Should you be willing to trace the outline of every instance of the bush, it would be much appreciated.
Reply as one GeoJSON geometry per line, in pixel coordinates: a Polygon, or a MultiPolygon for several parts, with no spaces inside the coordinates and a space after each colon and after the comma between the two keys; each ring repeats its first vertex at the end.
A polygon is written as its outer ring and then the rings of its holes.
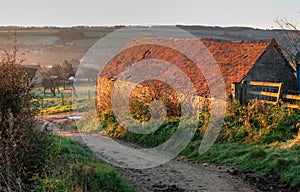
{"type": "Polygon", "coordinates": [[[296,126],[299,121],[300,117],[299,111],[295,111],[286,107],[282,104],[277,106],[265,104],[258,101],[250,101],[246,106],[242,106],[237,102],[232,103],[228,108],[223,129],[220,138],[221,141],[229,142],[252,143],[257,143],[266,144],[279,141],[286,141],[293,138],[297,133],[298,129],[296,126]]]}
{"type": "MultiPolygon", "coordinates": [[[[16,50],[12,53],[5,52],[5,56],[0,62],[0,141],[0,168],[1,174],[0,181],[0,185],[6,188],[7,191],[25,191],[30,187],[31,179],[34,173],[39,169],[40,163],[36,162],[41,158],[33,159],[31,155],[32,152],[37,152],[40,146],[33,144],[40,139],[40,136],[36,137],[36,133],[34,132],[35,122],[34,117],[37,113],[37,105],[33,101],[33,96],[31,92],[33,87],[32,80],[21,65],[21,61],[17,60],[16,50]],[[31,163],[35,163],[32,168],[31,163]]],[[[36,157],[40,157],[38,154],[36,157]]]]}

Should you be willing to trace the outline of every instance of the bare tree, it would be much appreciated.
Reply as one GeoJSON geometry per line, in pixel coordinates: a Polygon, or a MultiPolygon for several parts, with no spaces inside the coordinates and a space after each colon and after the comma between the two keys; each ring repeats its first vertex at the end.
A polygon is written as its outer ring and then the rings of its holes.
{"type": "Polygon", "coordinates": [[[285,44],[281,46],[281,48],[283,51],[285,55],[288,60],[292,65],[294,69],[296,68],[295,57],[298,52],[300,52],[300,32],[298,29],[296,24],[286,18],[281,18],[283,19],[277,19],[273,21],[282,29],[282,31],[283,37],[287,40],[285,44]]]}

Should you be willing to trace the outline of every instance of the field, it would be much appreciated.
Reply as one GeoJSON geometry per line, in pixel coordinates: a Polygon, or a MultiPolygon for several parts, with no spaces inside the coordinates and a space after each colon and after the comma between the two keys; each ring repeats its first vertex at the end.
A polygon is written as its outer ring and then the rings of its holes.
{"type": "Polygon", "coordinates": [[[40,110],[39,115],[45,115],[63,113],[75,112],[79,112],[86,111],[86,107],[88,107],[95,104],[95,87],[89,84],[88,82],[88,84],[77,86],[75,86],[75,91],[76,95],[74,95],[72,88],[64,89],[62,86],[58,88],[61,91],[54,96],[49,91],[46,91],[46,95],[44,95],[43,90],[43,88],[37,88],[34,90],[35,96],[36,94],[36,99],[39,103],[40,107],[39,108],[40,110]]]}

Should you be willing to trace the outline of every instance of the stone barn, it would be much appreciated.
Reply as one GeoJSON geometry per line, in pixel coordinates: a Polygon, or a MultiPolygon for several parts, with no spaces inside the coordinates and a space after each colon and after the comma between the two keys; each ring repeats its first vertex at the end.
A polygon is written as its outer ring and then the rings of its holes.
{"type": "MultiPolygon", "coordinates": [[[[275,40],[255,41],[229,41],[208,39],[200,40],[204,44],[215,60],[223,76],[226,88],[227,95],[236,95],[235,90],[233,90],[233,84],[237,87],[245,80],[271,82],[284,82],[283,90],[296,90],[296,81],[295,72],[284,56],[275,40]]],[[[110,98],[112,87],[115,81],[121,73],[136,63],[140,61],[153,59],[166,61],[175,65],[187,75],[193,83],[198,95],[204,97],[211,97],[209,91],[208,84],[201,71],[195,67],[192,61],[183,54],[171,48],[157,45],[157,42],[164,41],[186,47],[188,48],[193,41],[185,39],[148,39],[146,40],[133,40],[126,45],[123,50],[108,63],[98,78],[97,93],[97,107],[98,111],[111,109],[111,102],[110,98]]],[[[141,103],[148,103],[154,99],[161,99],[170,104],[178,101],[176,94],[169,85],[153,79],[142,83],[137,86],[130,96],[138,98],[141,103]]],[[[173,71],[167,71],[163,74],[172,78],[172,76],[179,81],[181,81],[173,71]]],[[[217,88],[219,84],[216,82],[212,85],[217,88]]],[[[123,78],[122,81],[130,84],[130,82],[123,78]]],[[[159,65],[153,62],[152,65],[159,65]]],[[[198,57],[206,57],[204,55],[198,57]]]]}

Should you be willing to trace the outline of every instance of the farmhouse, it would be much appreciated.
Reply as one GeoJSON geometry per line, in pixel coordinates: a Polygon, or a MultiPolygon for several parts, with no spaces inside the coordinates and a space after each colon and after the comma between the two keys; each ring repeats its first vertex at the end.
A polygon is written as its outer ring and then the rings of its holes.
{"type": "MultiPolygon", "coordinates": [[[[223,76],[226,88],[227,95],[235,95],[243,80],[249,81],[280,82],[284,83],[283,91],[292,90],[296,90],[296,81],[295,72],[284,56],[275,40],[255,41],[228,41],[208,39],[200,40],[212,55],[223,76]]],[[[211,97],[207,81],[199,68],[196,68],[194,63],[182,53],[169,47],[160,46],[158,42],[166,41],[170,44],[184,46],[188,48],[194,41],[185,39],[147,39],[143,45],[142,40],[133,40],[127,44],[121,52],[111,60],[99,76],[98,81],[98,89],[97,104],[100,109],[109,107],[110,103],[109,97],[114,80],[119,77],[121,73],[136,63],[143,60],[161,60],[166,61],[175,65],[187,75],[191,80],[199,96],[211,97]]],[[[155,90],[159,88],[161,91],[170,93],[167,85],[164,86],[162,82],[151,80],[151,83],[145,81],[142,85],[155,90]]],[[[181,81],[180,77],[174,77],[177,75],[172,71],[166,70],[164,75],[181,81]]],[[[141,87],[136,89],[132,95],[136,95],[146,92],[141,87]]],[[[206,59],[206,55],[199,55],[200,59],[207,60],[207,66],[209,66],[211,61],[206,59]]],[[[210,87],[212,86],[217,88],[220,82],[214,82],[210,87]]],[[[159,67],[159,63],[152,61],[152,65],[159,67]]],[[[126,77],[122,79],[126,82],[126,77]]]]}
{"type": "Polygon", "coordinates": [[[42,78],[42,73],[41,69],[39,65],[24,65],[24,69],[27,73],[30,79],[31,78],[32,80],[32,84],[33,82],[36,86],[40,86],[42,82],[43,76],[42,78]]]}

